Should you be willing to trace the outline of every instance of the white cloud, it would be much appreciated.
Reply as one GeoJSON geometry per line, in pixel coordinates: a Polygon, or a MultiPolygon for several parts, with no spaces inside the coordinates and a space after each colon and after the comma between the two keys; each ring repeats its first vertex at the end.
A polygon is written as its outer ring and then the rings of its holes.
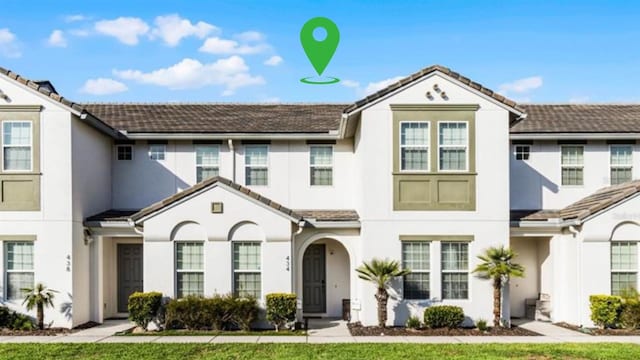
{"type": "Polygon", "coordinates": [[[264,98],[259,102],[264,103],[281,103],[281,99],[278,97],[267,97],[265,98],[264,98]]]}
{"type": "Polygon", "coordinates": [[[54,47],[67,47],[67,41],[62,30],[54,30],[50,35],[47,41],[47,45],[54,47]]]}
{"type": "Polygon", "coordinates": [[[366,87],[364,90],[364,95],[368,95],[384,88],[404,78],[406,76],[397,76],[390,78],[386,79],[376,82],[370,82],[366,87]]]}
{"type": "Polygon", "coordinates": [[[199,49],[199,51],[212,54],[221,55],[228,55],[235,54],[244,55],[261,53],[271,48],[269,45],[264,43],[260,43],[252,45],[246,44],[241,44],[234,40],[222,39],[218,37],[209,37],[199,49]]]}
{"type": "Polygon", "coordinates": [[[124,84],[118,81],[112,79],[106,78],[98,78],[96,79],[91,79],[87,80],[80,90],[80,92],[89,94],[94,95],[106,95],[118,93],[127,91],[128,87],[124,84]]]}
{"type": "Polygon", "coordinates": [[[247,31],[242,33],[234,35],[234,38],[238,39],[239,41],[248,42],[255,42],[264,41],[266,37],[265,35],[259,32],[255,31],[247,31]]]}
{"type": "Polygon", "coordinates": [[[239,88],[248,86],[265,84],[265,80],[260,76],[254,76],[250,74],[249,68],[241,57],[237,56],[230,56],[232,57],[217,60],[216,62],[204,64],[194,59],[186,58],[174,65],[149,72],[143,72],[139,70],[114,70],[113,72],[117,77],[128,80],[132,80],[141,83],[165,87],[173,90],[201,88],[207,86],[224,86],[223,96],[232,95],[239,88]]]}
{"type": "Polygon", "coordinates": [[[7,28],[0,28],[0,55],[11,58],[17,58],[22,55],[17,44],[17,39],[15,35],[7,28]]]}
{"type": "Polygon", "coordinates": [[[113,20],[103,20],[95,23],[95,30],[99,33],[117,38],[121,43],[128,45],[137,45],[139,41],[139,37],[148,33],[149,31],[149,26],[144,21],[139,18],[127,17],[120,17],[113,20]]]}
{"type": "Polygon", "coordinates": [[[277,55],[273,55],[275,56],[272,56],[264,62],[265,65],[270,66],[277,66],[283,62],[283,58],[277,55]]]}
{"type": "Polygon", "coordinates": [[[360,87],[360,83],[356,81],[345,79],[347,80],[343,80],[339,83],[346,87],[351,88],[358,88],[360,87]]]}
{"type": "Polygon", "coordinates": [[[590,101],[590,97],[588,96],[574,96],[569,99],[569,103],[576,104],[581,104],[586,103],[590,101]]]}
{"type": "Polygon", "coordinates": [[[81,14],[71,14],[73,15],[68,15],[64,17],[64,21],[68,23],[77,22],[88,20],[89,20],[89,17],[86,16],[81,14]]]}
{"type": "Polygon", "coordinates": [[[177,46],[184,37],[194,36],[201,39],[213,32],[219,32],[219,28],[208,23],[200,21],[193,25],[188,19],[181,18],[178,14],[173,14],[169,15],[156,17],[154,22],[156,27],[152,31],[152,35],[159,37],[169,46],[177,46]]]}
{"type": "Polygon", "coordinates": [[[522,78],[509,83],[500,84],[498,92],[503,95],[506,95],[510,93],[521,94],[540,88],[543,84],[543,78],[539,76],[534,76],[532,77],[522,78]]]}

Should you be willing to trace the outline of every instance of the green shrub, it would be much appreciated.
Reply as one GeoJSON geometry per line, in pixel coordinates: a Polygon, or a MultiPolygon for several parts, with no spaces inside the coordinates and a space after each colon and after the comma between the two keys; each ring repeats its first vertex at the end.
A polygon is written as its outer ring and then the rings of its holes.
{"type": "Polygon", "coordinates": [[[295,320],[297,307],[297,297],[295,294],[281,293],[266,294],[266,300],[267,320],[273,324],[277,331],[287,323],[295,320]]]}
{"type": "Polygon", "coordinates": [[[198,296],[191,295],[180,299],[173,299],[168,302],[166,307],[165,324],[166,328],[185,328],[189,330],[202,330],[209,329],[213,323],[213,314],[212,310],[208,308],[208,302],[205,298],[198,296]]]}
{"type": "Polygon", "coordinates": [[[0,328],[4,328],[14,330],[30,330],[35,328],[34,322],[32,318],[28,316],[14,311],[5,306],[0,306],[0,328]]]}
{"type": "Polygon", "coordinates": [[[427,327],[432,328],[441,328],[445,327],[450,328],[458,328],[464,320],[464,313],[461,307],[445,305],[439,306],[432,306],[425,309],[424,314],[424,322],[427,327]]]}
{"type": "Polygon", "coordinates": [[[246,298],[238,298],[234,299],[234,302],[232,320],[235,326],[245,331],[249,331],[251,328],[251,324],[257,319],[259,310],[258,304],[256,299],[251,297],[246,298]]]}
{"type": "Polygon", "coordinates": [[[480,319],[476,321],[476,326],[479,331],[484,332],[488,330],[488,325],[487,321],[483,319],[480,319]]]}
{"type": "Polygon", "coordinates": [[[631,329],[640,329],[640,301],[636,299],[629,299],[624,301],[620,314],[620,323],[624,328],[631,329]]]}
{"type": "Polygon", "coordinates": [[[175,300],[170,300],[166,306],[165,323],[166,328],[171,329],[176,329],[185,328],[189,330],[206,330],[210,329],[221,330],[229,330],[239,328],[245,330],[250,330],[250,326],[257,318],[259,309],[257,301],[252,298],[239,298],[229,295],[216,295],[210,298],[198,296],[188,296],[184,298],[175,300]]]}
{"type": "Polygon", "coordinates": [[[422,325],[420,319],[416,316],[410,316],[407,321],[406,326],[407,328],[412,329],[419,329],[421,326],[422,325]]]}
{"type": "Polygon", "coordinates": [[[149,323],[153,321],[158,321],[158,319],[162,305],[162,293],[158,292],[150,292],[146,293],[140,292],[135,292],[128,298],[128,303],[129,319],[135,323],[140,327],[146,330],[149,323]]]}
{"type": "Polygon", "coordinates": [[[622,300],[619,296],[603,295],[591,295],[589,298],[590,302],[591,318],[594,324],[603,328],[618,326],[620,313],[622,305],[622,300]]]}

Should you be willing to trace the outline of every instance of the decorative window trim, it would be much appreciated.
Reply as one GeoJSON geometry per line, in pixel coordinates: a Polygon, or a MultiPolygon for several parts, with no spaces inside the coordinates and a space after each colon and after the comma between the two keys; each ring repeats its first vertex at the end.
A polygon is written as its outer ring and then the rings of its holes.
{"type": "Polygon", "coordinates": [[[150,160],[159,161],[165,161],[166,159],[166,145],[164,144],[149,144],[148,155],[150,160]]]}
{"type": "Polygon", "coordinates": [[[4,298],[9,301],[18,300],[23,300],[22,296],[14,298],[9,298],[9,274],[31,274],[33,279],[35,280],[35,270],[33,265],[35,261],[34,246],[34,241],[12,240],[10,241],[3,241],[3,249],[4,257],[3,261],[4,267],[4,298]],[[10,270],[8,264],[8,250],[9,244],[15,244],[30,245],[32,248],[31,252],[32,258],[31,260],[32,268],[30,269],[10,270]]]}
{"type": "Polygon", "coordinates": [[[470,126],[469,121],[462,121],[447,120],[445,121],[437,121],[437,131],[436,135],[438,144],[437,155],[437,166],[438,172],[443,173],[464,173],[469,172],[469,154],[470,150],[469,141],[469,135],[470,137],[469,128],[470,126]],[[465,142],[464,146],[458,145],[445,145],[441,144],[440,135],[441,124],[465,124],[465,142]],[[443,170],[441,167],[441,149],[446,148],[456,149],[464,147],[465,155],[465,169],[447,170],[443,170]]]}
{"type": "Polygon", "coordinates": [[[560,156],[561,168],[560,181],[562,186],[568,186],[579,187],[584,186],[584,145],[580,144],[572,144],[570,145],[560,145],[560,156]],[[563,151],[567,148],[578,148],[582,149],[582,162],[579,164],[567,164],[563,163],[563,151]],[[564,183],[562,174],[565,169],[571,169],[582,170],[582,178],[579,184],[566,184],[564,183]]]}
{"type": "Polygon", "coordinates": [[[609,144],[609,171],[610,185],[615,185],[621,183],[614,183],[612,174],[614,170],[629,170],[631,173],[631,177],[629,181],[633,179],[633,160],[634,146],[630,144],[609,144]],[[630,148],[630,158],[628,164],[613,164],[612,159],[613,161],[613,148],[630,148]]]}
{"type": "Polygon", "coordinates": [[[244,161],[245,175],[245,186],[260,186],[265,187],[269,186],[270,182],[270,173],[269,169],[270,157],[270,144],[251,144],[249,145],[245,145],[244,161]],[[266,157],[265,164],[257,165],[251,165],[247,164],[247,156],[248,152],[247,150],[253,148],[266,148],[266,157]],[[249,179],[247,175],[248,175],[248,169],[266,169],[267,176],[266,177],[266,184],[250,184],[247,180],[249,179]]]}
{"type": "Polygon", "coordinates": [[[310,177],[309,182],[310,186],[317,187],[322,187],[333,186],[333,180],[334,158],[334,149],[333,145],[326,145],[314,144],[309,146],[309,163],[310,171],[309,173],[310,177]],[[325,165],[317,165],[312,163],[312,152],[314,148],[329,148],[331,152],[331,162],[329,165],[323,164],[325,165]],[[331,170],[330,184],[314,184],[314,169],[320,169],[331,170]]]}
{"type": "Polygon", "coordinates": [[[2,171],[6,173],[16,173],[33,172],[34,166],[34,128],[34,122],[27,120],[4,120],[0,122],[1,127],[0,132],[0,136],[2,136],[2,154],[0,155],[2,158],[2,171]],[[29,148],[30,161],[30,165],[29,169],[5,169],[5,148],[25,148],[27,147],[29,148]],[[29,128],[29,145],[8,145],[4,142],[5,128],[5,124],[28,124],[29,128]]]}
{"type": "Polygon", "coordinates": [[[412,120],[410,121],[400,121],[398,127],[398,142],[399,146],[398,153],[398,157],[399,171],[409,173],[426,173],[430,172],[431,166],[430,157],[431,159],[431,130],[431,121],[426,121],[412,120]],[[402,143],[402,126],[405,124],[426,124],[426,144],[418,145],[408,145],[402,143]],[[426,168],[422,170],[420,169],[403,169],[402,154],[403,154],[402,150],[407,148],[412,149],[425,149],[427,153],[426,164],[426,168]]]}
{"type": "Polygon", "coordinates": [[[198,179],[198,169],[200,168],[204,170],[205,168],[211,170],[215,170],[219,175],[220,167],[220,145],[216,144],[194,144],[194,150],[196,174],[196,182],[200,182],[206,179],[198,179]],[[204,163],[198,163],[198,148],[207,148],[216,149],[213,151],[217,152],[217,163],[212,163],[208,164],[204,163]]]}
{"type": "MultiPolygon", "coordinates": [[[[130,144],[117,144],[115,148],[116,148],[116,152],[115,156],[117,161],[133,161],[134,157],[134,146],[130,144]],[[125,149],[127,148],[131,149],[130,150],[130,158],[127,159],[125,155],[125,157],[121,158],[120,155],[120,149],[125,149]]],[[[126,153],[122,154],[126,155],[126,153]]]]}
{"type": "Polygon", "coordinates": [[[231,251],[232,273],[232,293],[236,296],[240,296],[240,290],[236,288],[236,282],[237,284],[236,275],[239,274],[251,274],[258,275],[260,282],[259,296],[257,297],[258,301],[262,297],[263,293],[263,279],[262,272],[263,256],[262,241],[242,240],[238,240],[236,241],[232,241],[231,251]],[[258,245],[259,253],[260,251],[258,269],[236,269],[236,262],[235,255],[237,246],[246,245],[248,244],[253,245],[258,245]]]}
{"type": "Polygon", "coordinates": [[[184,241],[175,241],[174,247],[174,251],[175,285],[175,292],[176,298],[181,298],[192,294],[183,295],[179,293],[180,286],[179,285],[179,274],[202,274],[202,286],[203,292],[199,295],[204,295],[205,275],[205,271],[204,267],[205,263],[204,258],[205,255],[204,250],[204,242],[200,241],[184,241]],[[202,249],[202,269],[178,269],[178,247],[181,245],[187,245],[185,244],[195,245],[199,245],[202,249]]]}

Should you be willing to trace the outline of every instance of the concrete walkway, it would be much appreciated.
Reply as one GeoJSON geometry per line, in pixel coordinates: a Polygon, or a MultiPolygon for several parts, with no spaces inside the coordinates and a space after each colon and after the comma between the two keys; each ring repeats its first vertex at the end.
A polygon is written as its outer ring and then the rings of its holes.
{"type": "Polygon", "coordinates": [[[640,336],[592,336],[558,327],[553,324],[530,321],[513,321],[520,326],[539,333],[544,336],[454,336],[450,337],[442,336],[350,336],[345,322],[338,320],[310,319],[309,336],[113,336],[115,332],[126,330],[134,326],[126,320],[109,320],[99,326],[69,334],[54,336],[0,336],[0,343],[213,343],[362,343],[391,343],[466,344],[489,343],[605,343],[610,342],[640,344],[640,336]]]}

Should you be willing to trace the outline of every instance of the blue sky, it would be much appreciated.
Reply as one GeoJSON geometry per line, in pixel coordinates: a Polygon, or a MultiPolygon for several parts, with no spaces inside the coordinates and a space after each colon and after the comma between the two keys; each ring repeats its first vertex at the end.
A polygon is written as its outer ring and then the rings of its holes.
{"type": "Polygon", "coordinates": [[[630,1],[375,1],[120,1],[45,1],[3,0],[0,15],[0,65],[33,79],[50,79],[63,95],[78,101],[122,101],[351,102],[400,76],[407,75],[431,64],[445,65],[520,102],[551,103],[578,102],[640,102],[640,46],[640,4],[630,1]],[[340,84],[320,86],[300,84],[299,78],[315,75],[299,43],[299,31],[307,19],[323,15],[337,23],[341,33],[340,44],[324,75],[342,78],[340,84]]]}

